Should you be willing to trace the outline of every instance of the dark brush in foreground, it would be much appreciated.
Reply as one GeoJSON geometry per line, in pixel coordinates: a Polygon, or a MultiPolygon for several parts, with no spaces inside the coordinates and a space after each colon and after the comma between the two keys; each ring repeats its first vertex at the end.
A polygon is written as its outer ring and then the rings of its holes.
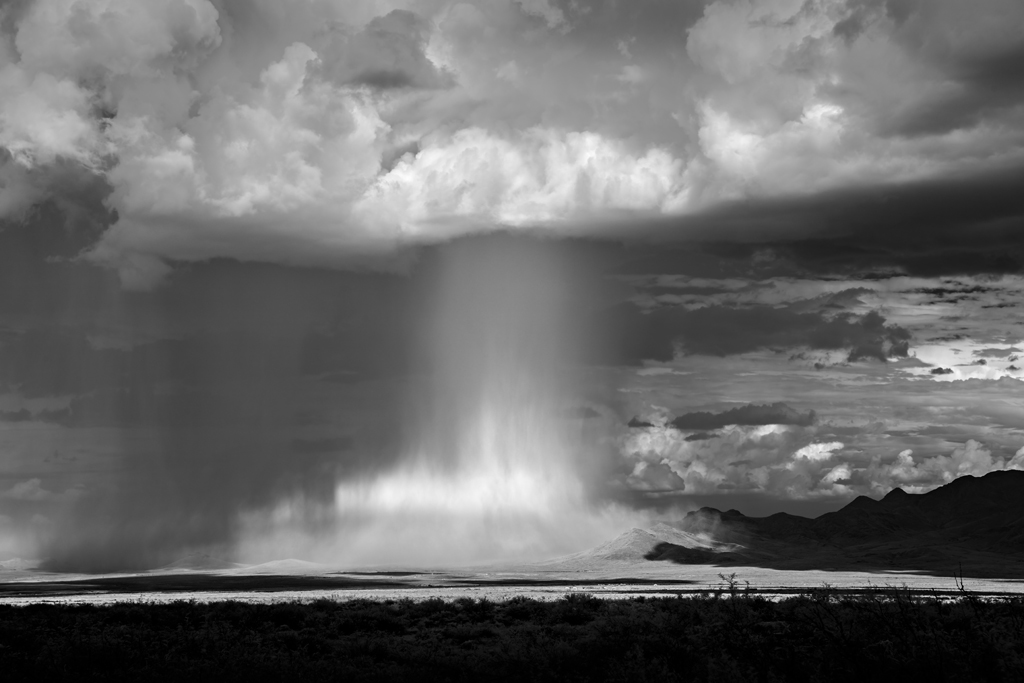
{"type": "Polygon", "coordinates": [[[965,592],[955,601],[923,597],[895,588],[853,598],[825,589],[775,602],[735,590],[735,584],[717,596],[609,601],[575,593],[553,603],[519,598],[500,603],[485,600],[367,601],[266,604],[178,602],[164,605],[125,603],[104,607],[40,605],[0,608],[0,663],[6,681],[252,681],[275,680],[330,681],[730,681],[1024,681],[1024,598],[983,601],[965,592]]]}

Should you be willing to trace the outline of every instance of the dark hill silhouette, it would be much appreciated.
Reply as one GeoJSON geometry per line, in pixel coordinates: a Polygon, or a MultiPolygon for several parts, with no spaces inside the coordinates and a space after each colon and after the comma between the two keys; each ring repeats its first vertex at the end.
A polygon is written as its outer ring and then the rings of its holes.
{"type": "Polygon", "coordinates": [[[683,531],[706,536],[716,542],[734,544],[727,553],[702,552],[663,541],[643,556],[646,560],[754,566],[783,569],[913,570],[951,576],[960,571],[969,576],[1024,578],[1024,471],[996,471],[982,477],[964,476],[928,493],[914,495],[897,488],[878,501],[862,495],[840,510],[812,519],[781,513],[761,518],[748,517],[735,510],[724,512],[708,507],[689,513],[678,526],[683,531]]]}

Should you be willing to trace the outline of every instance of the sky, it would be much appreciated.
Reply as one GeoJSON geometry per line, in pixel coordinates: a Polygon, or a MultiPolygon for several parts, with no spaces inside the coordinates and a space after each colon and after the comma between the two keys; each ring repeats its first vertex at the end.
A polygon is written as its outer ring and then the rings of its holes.
{"type": "Polygon", "coordinates": [[[1024,50],[1024,6],[1017,0],[538,0],[10,0],[0,6],[0,557],[36,557],[54,567],[93,570],[156,566],[197,550],[252,561],[297,557],[342,563],[463,561],[579,550],[629,528],[707,505],[758,516],[783,511],[814,516],[897,486],[918,494],[962,476],[1024,466],[1024,50]]]}

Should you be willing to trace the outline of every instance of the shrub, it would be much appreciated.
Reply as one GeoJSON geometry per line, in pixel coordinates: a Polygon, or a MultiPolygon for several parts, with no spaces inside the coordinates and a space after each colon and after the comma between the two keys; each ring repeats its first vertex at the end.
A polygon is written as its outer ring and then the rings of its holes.
{"type": "Polygon", "coordinates": [[[518,597],[505,602],[466,599],[290,603],[267,605],[239,603],[118,604],[105,607],[42,605],[23,607],[0,606],[0,663],[5,681],[177,680],[432,681],[630,681],[635,680],[750,681],[959,681],[1024,680],[1024,601],[1020,597],[986,601],[971,595],[947,602],[893,587],[854,597],[827,588],[775,602],[742,592],[726,600],[707,596],[605,601],[586,593],[571,593],[552,603],[518,597]]]}

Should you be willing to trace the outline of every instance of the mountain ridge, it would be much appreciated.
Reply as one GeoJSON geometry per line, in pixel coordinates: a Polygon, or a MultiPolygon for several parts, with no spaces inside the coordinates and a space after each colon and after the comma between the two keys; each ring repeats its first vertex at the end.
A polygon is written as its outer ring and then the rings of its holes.
{"type": "Polygon", "coordinates": [[[738,511],[701,507],[674,523],[657,523],[649,529],[636,528],[592,549],[542,563],[546,566],[575,570],[654,562],[688,565],[745,566],[784,570],[914,571],[943,576],[963,575],[978,577],[1024,579],[1024,472],[1003,470],[978,477],[966,475],[924,494],[911,494],[897,486],[880,499],[859,496],[839,510],[811,518],[780,512],[764,517],[749,517],[738,511]]]}
{"type": "MultiPolygon", "coordinates": [[[[812,519],[780,513],[766,517],[748,517],[734,510],[723,512],[706,507],[688,514],[679,525],[680,529],[708,533],[714,540],[736,543],[740,549],[718,559],[722,563],[743,563],[783,569],[840,568],[878,570],[906,569],[951,574],[965,570],[975,575],[1024,576],[1024,472],[1003,470],[976,477],[967,474],[924,494],[910,494],[897,486],[878,501],[862,495],[839,510],[812,519]]],[[[644,557],[649,560],[692,563],[691,553],[661,543],[644,557]]]]}

